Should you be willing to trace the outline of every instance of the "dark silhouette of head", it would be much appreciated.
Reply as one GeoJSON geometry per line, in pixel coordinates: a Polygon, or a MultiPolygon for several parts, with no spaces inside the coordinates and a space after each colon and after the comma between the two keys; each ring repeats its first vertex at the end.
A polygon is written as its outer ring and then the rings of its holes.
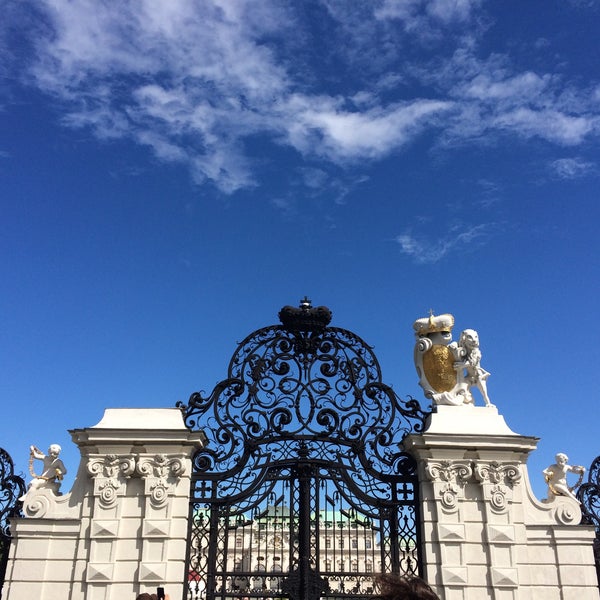
{"type": "Polygon", "coordinates": [[[379,598],[382,600],[439,600],[439,598],[433,590],[424,580],[419,577],[401,576],[394,574],[382,574],[377,579],[377,584],[380,590],[379,598]]]}

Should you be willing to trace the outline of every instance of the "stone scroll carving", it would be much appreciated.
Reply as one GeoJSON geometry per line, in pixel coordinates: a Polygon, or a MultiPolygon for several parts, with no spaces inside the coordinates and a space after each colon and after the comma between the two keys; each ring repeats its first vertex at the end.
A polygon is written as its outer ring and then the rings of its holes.
{"type": "Polygon", "coordinates": [[[474,468],[474,475],[476,480],[482,483],[486,500],[488,500],[492,509],[496,512],[505,512],[512,497],[512,491],[514,486],[521,478],[521,471],[518,463],[503,463],[492,461],[494,462],[476,462],[474,468]]]}
{"type": "Polygon", "coordinates": [[[435,493],[441,495],[441,503],[444,508],[450,511],[455,511],[458,507],[458,502],[459,496],[462,492],[467,481],[471,478],[473,473],[470,461],[431,461],[427,462],[425,470],[428,479],[432,481],[437,489],[435,493]]]}
{"type": "Polygon", "coordinates": [[[99,497],[100,503],[107,508],[114,506],[119,496],[124,495],[125,491],[124,483],[127,479],[138,476],[145,481],[145,492],[155,506],[161,506],[165,504],[173,485],[185,474],[186,468],[184,459],[180,457],[171,457],[161,454],[150,456],[129,455],[125,456],[110,455],[96,456],[89,459],[87,466],[87,471],[94,480],[94,494],[99,497]]]}
{"type": "Polygon", "coordinates": [[[135,458],[133,455],[127,456],[105,455],[89,458],[87,465],[87,471],[94,480],[94,494],[99,497],[100,503],[107,508],[113,506],[116,502],[118,496],[124,494],[124,481],[132,476],[135,470],[135,458]]]}
{"type": "Polygon", "coordinates": [[[185,474],[185,463],[183,459],[179,457],[169,457],[163,454],[158,454],[153,456],[147,456],[139,457],[136,467],[136,471],[145,481],[145,490],[152,504],[159,507],[165,504],[173,484],[185,474]]]}

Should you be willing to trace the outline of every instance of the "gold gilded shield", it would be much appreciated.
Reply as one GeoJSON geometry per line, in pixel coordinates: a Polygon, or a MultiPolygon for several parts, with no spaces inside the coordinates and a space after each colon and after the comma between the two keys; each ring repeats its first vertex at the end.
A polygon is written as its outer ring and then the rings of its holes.
{"type": "Polygon", "coordinates": [[[423,372],[432,389],[438,393],[451,391],[457,385],[457,373],[453,366],[455,360],[450,349],[446,346],[442,345],[434,344],[429,350],[424,353],[422,358],[423,372]]]}

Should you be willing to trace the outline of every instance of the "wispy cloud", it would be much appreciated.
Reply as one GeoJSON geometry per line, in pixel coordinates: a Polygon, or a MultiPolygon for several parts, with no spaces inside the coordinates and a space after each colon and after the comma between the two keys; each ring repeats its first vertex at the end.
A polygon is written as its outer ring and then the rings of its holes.
{"type": "Polygon", "coordinates": [[[488,234],[491,228],[491,224],[479,224],[467,227],[455,227],[446,235],[436,239],[425,236],[415,236],[409,231],[397,236],[395,240],[399,245],[402,252],[413,259],[418,264],[432,264],[439,261],[452,252],[471,250],[476,239],[482,242],[482,238],[488,234]]]}
{"type": "Polygon", "coordinates": [[[550,163],[550,168],[556,177],[563,179],[577,179],[597,172],[597,166],[593,163],[576,157],[574,158],[566,158],[555,160],[550,163]]]}
{"type": "Polygon", "coordinates": [[[440,146],[461,144],[507,135],[523,139],[536,138],[561,146],[575,146],[600,132],[600,107],[597,90],[580,88],[554,73],[516,68],[507,54],[478,55],[478,39],[485,33],[484,4],[477,0],[392,0],[350,5],[340,0],[324,0],[310,5],[317,18],[304,5],[262,1],[180,0],[158,3],[147,0],[123,0],[118,6],[89,0],[41,0],[29,14],[45,13],[34,39],[28,39],[35,53],[22,70],[26,82],[55,97],[63,108],[65,125],[90,128],[100,138],[128,138],[151,149],[159,161],[185,163],[197,183],[211,182],[225,193],[260,184],[257,173],[261,159],[248,149],[254,139],[290,149],[305,159],[346,167],[380,159],[407,146],[425,132],[434,133],[440,146]]]}

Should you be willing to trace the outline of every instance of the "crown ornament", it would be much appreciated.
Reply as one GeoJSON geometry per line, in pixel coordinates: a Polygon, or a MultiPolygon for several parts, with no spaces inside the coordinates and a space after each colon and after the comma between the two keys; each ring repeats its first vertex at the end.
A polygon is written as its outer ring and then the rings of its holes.
{"type": "Polygon", "coordinates": [[[421,337],[438,332],[451,332],[454,325],[454,316],[447,313],[435,316],[431,310],[429,317],[426,317],[418,319],[413,323],[413,327],[416,337],[421,337]]]}
{"type": "Polygon", "coordinates": [[[282,308],[279,313],[279,318],[284,329],[290,332],[310,332],[321,333],[331,321],[332,315],[331,310],[327,307],[323,306],[313,307],[310,299],[306,296],[301,300],[298,308],[287,305],[282,308]]]}

